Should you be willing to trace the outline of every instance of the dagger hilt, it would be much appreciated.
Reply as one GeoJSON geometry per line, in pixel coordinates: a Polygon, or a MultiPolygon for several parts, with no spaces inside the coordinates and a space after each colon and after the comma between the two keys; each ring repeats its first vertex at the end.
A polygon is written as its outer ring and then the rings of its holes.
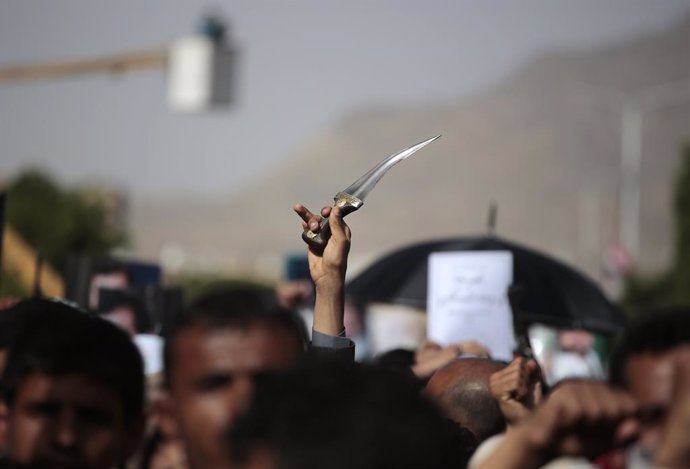
{"type": "MultiPolygon", "coordinates": [[[[302,235],[302,239],[313,248],[320,249],[324,248],[331,235],[331,230],[328,218],[323,218],[320,223],[320,227],[317,233],[307,228],[302,235]]],[[[339,208],[343,217],[359,209],[363,204],[363,200],[344,192],[338,192],[334,198],[334,206],[339,208]]]]}

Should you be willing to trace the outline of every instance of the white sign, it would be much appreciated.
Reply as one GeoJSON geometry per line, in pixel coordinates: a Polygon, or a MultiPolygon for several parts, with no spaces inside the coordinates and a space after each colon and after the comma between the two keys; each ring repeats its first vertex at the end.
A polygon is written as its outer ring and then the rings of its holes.
{"type": "Polygon", "coordinates": [[[515,346],[512,315],[507,292],[513,280],[513,259],[510,251],[467,251],[465,252],[454,252],[432,253],[429,257],[427,307],[427,331],[430,339],[444,345],[466,340],[476,340],[489,348],[493,358],[508,361],[512,359],[512,352],[515,346]]]}

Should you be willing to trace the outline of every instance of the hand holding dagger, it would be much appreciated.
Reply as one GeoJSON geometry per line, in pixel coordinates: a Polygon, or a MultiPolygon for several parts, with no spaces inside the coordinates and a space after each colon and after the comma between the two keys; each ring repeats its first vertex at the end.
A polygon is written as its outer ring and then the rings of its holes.
{"type": "Polygon", "coordinates": [[[314,309],[314,330],[329,335],[344,335],[343,319],[344,301],[344,283],[351,237],[351,232],[343,220],[344,216],[355,211],[361,207],[365,198],[387,171],[394,165],[410,156],[441,136],[438,135],[410,147],[388,157],[366,173],[346,189],[337,193],[334,198],[335,207],[323,207],[320,217],[314,214],[301,204],[297,204],[293,209],[301,217],[304,231],[301,238],[309,245],[308,261],[311,275],[316,287],[316,301],[314,309]]]}
{"type": "MultiPolygon", "coordinates": [[[[363,205],[364,201],[367,196],[380,180],[393,166],[414,154],[419,150],[441,136],[437,135],[405,149],[386,158],[362,176],[347,188],[337,193],[334,197],[335,207],[340,208],[343,217],[357,210],[363,205]]],[[[315,248],[323,248],[325,245],[330,235],[330,229],[328,217],[324,217],[315,230],[311,226],[307,226],[304,231],[302,237],[306,243],[315,248]]],[[[305,222],[308,221],[302,217],[305,222]]]]}

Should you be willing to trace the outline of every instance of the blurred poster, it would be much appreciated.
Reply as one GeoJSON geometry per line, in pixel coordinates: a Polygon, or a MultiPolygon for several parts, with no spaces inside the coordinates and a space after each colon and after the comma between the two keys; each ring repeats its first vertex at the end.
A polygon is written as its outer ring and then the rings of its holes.
{"type": "Polygon", "coordinates": [[[489,348],[494,359],[510,361],[515,344],[512,315],[507,294],[513,275],[513,262],[512,253],[505,251],[467,251],[434,253],[429,256],[429,267],[427,304],[428,338],[443,345],[465,340],[476,340],[489,348]]]}

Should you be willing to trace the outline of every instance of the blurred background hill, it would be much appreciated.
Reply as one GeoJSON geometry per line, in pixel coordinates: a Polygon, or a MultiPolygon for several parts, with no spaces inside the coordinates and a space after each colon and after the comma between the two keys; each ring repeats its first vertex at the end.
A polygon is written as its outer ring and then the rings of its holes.
{"type": "Polygon", "coordinates": [[[469,97],[428,105],[368,108],[352,112],[318,136],[307,140],[291,157],[267,169],[263,176],[243,184],[230,200],[137,197],[131,201],[131,227],[136,254],[160,259],[172,269],[215,269],[272,277],[280,275],[281,259],[286,252],[303,250],[298,220],[290,208],[298,201],[316,209],[331,201],[332,196],[388,154],[440,132],[444,137],[390,172],[371,195],[363,209],[348,219],[355,232],[351,264],[354,271],[379,255],[402,244],[424,239],[486,232],[487,212],[492,201],[498,205],[497,234],[555,254],[601,280],[603,259],[618,241],[618,193],[621,176],[621,122],[623,105],[661,85],[685,83],[686,98],[645,112],[642,126],[641,207],[639,270],[652,273],[664,269],[672,253],[671,192],[682,142],[690,137],[690,16],[683,17],[670,28],[632,40],[613,43],[604,47],[546,52],[519,68],[510,76],[469,97]]]}

